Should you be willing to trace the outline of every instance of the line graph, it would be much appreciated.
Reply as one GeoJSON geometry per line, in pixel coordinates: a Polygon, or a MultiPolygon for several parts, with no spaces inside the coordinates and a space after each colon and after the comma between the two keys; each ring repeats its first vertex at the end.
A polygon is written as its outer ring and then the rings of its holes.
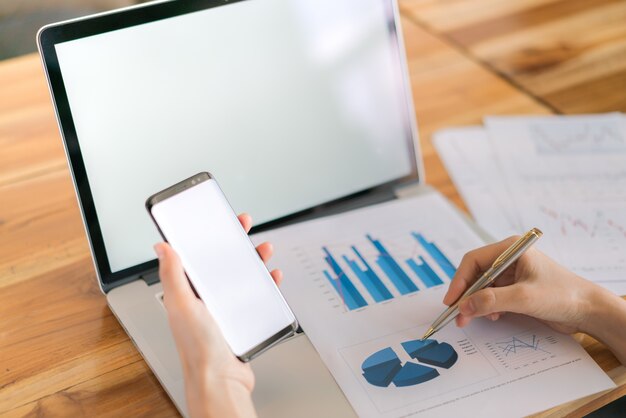
{"type": "Polygon", "coordinates": [[[626,152],[626,140],[619,127],[611,124],[599,124],[581,123],[575,124],[571,123],[537,124],[531,124],[528,128],[537,152],[541,154],[565,154],[594,153],[599,154],[619,152],[626,152]]]}
{"type": "Polygon", "coordinates": [[[608,226],[612,232],[616,232],[621,236],[626,237],[626,226],[622,225],[620,221],[606,216],[602,210],[594,210],[587,219],[583,219],[577,215],[543,205],[540,205],[539,209],[540,213],[553,221],[560,223],[561,233],[565,236],[577,231],[581,232],[593,239],[602,229],[602,227],[608,226]]]}
{"type": "Polygon", "coordinates": [[[533,334],[530,340],[526,341],[513,336],[510,340],[498,342],[495,343],[501,350],[504,355],[507,356],[510,354],[516,354],[520,351],[525,349],[535,351],[542,351],[548,353],[549,352],[539,347],[539,338],[533,334]]]}
{"type": "Polygon", "coordinates": [[[626,253],[623,248],[626,243],[626,216],[623,210],[619,206],[599,208],[592,205],[573,205],[566,207],[554,204],[539,205],[536,216],[532,216],[527,219],[543,230],[546,235],[543,250],[576,273],[597,280],[619,280],[626,271],[626,253]]]}
{"type": "Polygon", "coordinates": [[[607,223],[610,227],[618,232],[623,236],[626,238],[626,226],[620,224],[612,219],[607,219],[607,223]]]}
{"type": "Polygon", "coordinates": [[[559,339],[554,335],[542,335],[532,332],[527,332],[522,334],[510,336],[502,339],[486,342],[485,345],[487,349],[492,355],[500,366],[508,370],[515,370],[530,366],[553,358],[557,356],[554,349],[559,339]]]}

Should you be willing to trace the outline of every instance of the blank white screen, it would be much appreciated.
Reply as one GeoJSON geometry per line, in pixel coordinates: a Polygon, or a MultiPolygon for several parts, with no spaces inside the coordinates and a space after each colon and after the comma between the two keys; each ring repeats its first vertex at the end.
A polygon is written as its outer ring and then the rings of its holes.
{"type": "Polygon", "coordinates": [[[389,33],[389,0],[251,0],[58,44],[56,49],[110,265],[113,272],[154,259],[152,244],[160,239],[144,210],[144,200],[151,194],[203,170],[214,174],[236,211],[248,211],[258,224],[410,174],[412,167],[407,139],[410,135],[404,86],[395,38],[389,33]]]}
{"type": "Polygon", "coordinates": [[[214,180],[207,180],[196,186],[175,195],[153,206],[152,213],[173,248],[177,250],[187,274],[197,292],[219,325],[226,340],[235,354],[241,356],[293,323],[295,319],[234,213],[214,180]]]}

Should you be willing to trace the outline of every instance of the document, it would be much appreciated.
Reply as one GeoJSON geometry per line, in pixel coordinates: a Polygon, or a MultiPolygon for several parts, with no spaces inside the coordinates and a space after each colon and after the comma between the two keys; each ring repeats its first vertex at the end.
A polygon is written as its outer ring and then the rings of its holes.
{"type": "Polygon", "coordinates": [[[521,234],[533,227],[539,227],[545,233],[537,246],[566,267],[620,295],[626,294],[626,185],[626,147],[624,118],[619,114],[573,117],[494,117],[485,119],[488,130],[478,127],[448,129],[438,132],[434,138],[435,145],[447,169],[477,222],[496,239],[513,234],[521,234]]]}
{"type": "Polygon", "coordinates": [[[433,143],[457,189],[477,223],[488,233],[496,239],[502,239],[512,235],[525,233],[524,227],[503,181],[499,166],[500,162],[496,157],[494,149],[484,128],[480,126],[473,126],[460,128],[452,128],[439,131],[433,136],[433,143]]]}
{"type": "Polygon", "coordinates": [[[484,120],[497,160],[501,162],[500,166],[503,180],[524,229],[536,226],[544,231],[545,237],[538,246],[561,263],[578,274],[601,283],[626,281],[626,130],[621,113],[603,115],[532,117],[489,117],[484,120]]]}
{"type": "Polygon", "coordinates": [[[483,417],[520,416],[534,413],[571,400],[614,387],[613,383],[580,346],[569,336],[560,334],[530,318],[508,314],[496,322],[479,319],[461,330],[452,323],[426,341],[418,340],[443,308],[442,299],[464,253],[484,243],[446,200],[435,192],[424,195],[395,201],[254,235],[255,243],[268,240],[274,243],[275,254],[270,267],[280,267],[286,276],[281,289],[303,328],[357,413],[365,417],[402,417],[409,416],[442,417],[470,415],[483,417]]]}

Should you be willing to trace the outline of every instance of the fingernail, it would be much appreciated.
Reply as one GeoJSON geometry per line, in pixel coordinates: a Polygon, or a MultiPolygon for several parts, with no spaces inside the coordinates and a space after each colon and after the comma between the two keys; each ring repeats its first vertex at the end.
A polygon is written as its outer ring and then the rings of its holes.
{"type": "Polygon", "coordinates": [[[469,298],[469,300],[464,301],[460,306],[461,313],[465,315],[473,315],[476,311],[473,300],[469,298]]]}
{"type": "Polygon", "coordinates": [[[153,248],[154,248],[156,254],[159,259],[162,259],[164,252],[160,244],[155,244],[153,248]]]}

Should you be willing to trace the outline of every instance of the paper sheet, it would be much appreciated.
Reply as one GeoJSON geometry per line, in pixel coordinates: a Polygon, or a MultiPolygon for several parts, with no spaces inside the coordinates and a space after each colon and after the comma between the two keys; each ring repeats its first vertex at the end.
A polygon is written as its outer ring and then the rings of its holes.
{"type": "Polygon", "coordinates": [[[546,117],[526,118],[487,118],[490,134],[480,127],[448,129],[435,134],[435,145],[451,176],[477,222],[498,239],[514,233],[522,233],[537,225],[546,233],[537,245],[566,267],[620,295],[626,294],[626,156],[617,145],[624,138],[622,129],[623,118],[618,114],[611,115],[559,118],[546,117]],[[601,134],[615,135],[608,146],[601,134]],[[558,146],[574,140],[570,148],[558,146]],[[587,152],[590,148],[596,147],[595,152],[587,152]]]}
{"type": "Polygon", "coordinates": [[[525,232],[518,214],[511,202],[511,198],[499,173],[498,162],[495,153],[484,128],[479,126],[446,129],[436,133],[433,138],[434,144],[447,170],[468,208],[479,225],[495,238],[503,238],[508,236],[525,232]]]}
{"type": "Polygon", "coordinates": [[[599,283],[624,282],[626,278],[626,130],[623,116],[615,114],[570,117],[491,117],[484,120],[498,160],[503,162],[501,171],[512,201],[519,212],[522,225],[526,230],[535,225],[546,232],[538,246],[558,261],[577,273],[599,283]]]}
{"type": "Polygon", "coordinates": [[[456,266],[465,252],[483,243],[441,195],[433,193],[424,196],[409,198],[283,228],[253,236],[255,243],[270,239],[276,250],[271,267],[280,267],[285,275],[282,291],[308,336],[357,413],[365,417],[396,417],[407,416],[442,417],[471,415],[484,417],[519,416],[530,414],[593,393],[613,387],[613,383],[574,340],[528,318],[506,314],[501,321],[476,320],[464,330],[450,324],[425,345],[417,340],[444,307],[441,301],[456,266]]]}

